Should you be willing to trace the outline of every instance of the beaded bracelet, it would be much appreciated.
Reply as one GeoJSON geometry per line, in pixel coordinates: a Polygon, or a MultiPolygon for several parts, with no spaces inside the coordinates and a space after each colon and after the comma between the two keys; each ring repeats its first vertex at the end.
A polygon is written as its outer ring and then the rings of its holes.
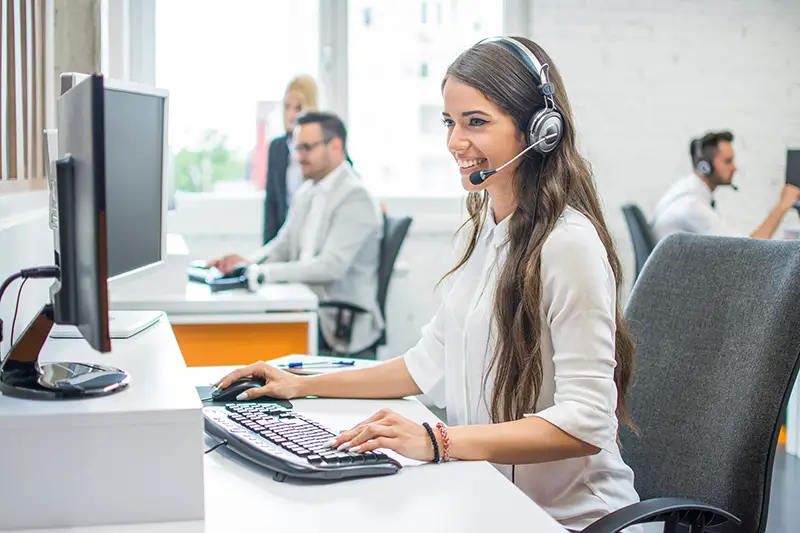
{"type": "Polygon", "coordinates": [[[442,461],[450,461],[450,439],[447,431],[447,427],[440,421],[435,427],[440,431],[442,438],[443,446],[442,461]]]}
{"type": "Polygon", "coordinates": [[[431,440],[434,452],[434,456],[433,463],[440,463],[441,461],[438,445],[433,431],[430,425],[426,421],[421,425],[425,428],[429,435],[430,440],[431,440]]]}

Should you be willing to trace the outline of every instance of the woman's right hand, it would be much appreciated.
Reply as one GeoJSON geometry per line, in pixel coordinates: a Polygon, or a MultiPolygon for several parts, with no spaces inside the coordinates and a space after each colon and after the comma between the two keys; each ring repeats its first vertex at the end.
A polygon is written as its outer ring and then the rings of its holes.
{"type": "Polygon", "coordinates": [[[223,389],[227,388],[234,381],[245,378],[259,378],[265,380],[264,386],[246,391],[247,399],[253,399],[264,396],[282,399],[289,399],[301,396],[300,389],[301,382],[304,378],[277,368],[265,362],[260,361],[233,371],[217,382],[214,386],[223,389]]]}
{"type": "Polygon", "coordinates": [[[208,268],[215,267],[224,274],[228,274],[230,272],[236,267],[242,264],[247,264],[247,260],[242,256],[235,254],[231,254],[212,260],[207,263],[208,268]]]}

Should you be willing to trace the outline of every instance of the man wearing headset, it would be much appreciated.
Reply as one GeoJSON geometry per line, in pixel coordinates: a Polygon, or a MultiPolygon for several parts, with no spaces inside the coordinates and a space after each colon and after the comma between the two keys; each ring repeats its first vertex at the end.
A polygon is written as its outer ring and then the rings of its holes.
{"type": "MultiPolygon", "coordinates": [[[[708,132],[699,139],[692,140],[690,144],[690,153],[694,169],[693,174],[679,181],[672,186],[657,205],[652,224],[653,235],[659,240],[673,233],[684,232],[728,236],[742,236],[729,227],[715,209],[713,193],[718,186],[736,186],[732,184],[733,175],[736,170],[732,145],[733,135],[730,131],[708,132]]],[[[767,239],[773,236],[786,212],[792,208],[795,201],[800,200],[800,188],[786,184],[783,189],[779,202],[760,226],[748,236],[767,239]]]]}

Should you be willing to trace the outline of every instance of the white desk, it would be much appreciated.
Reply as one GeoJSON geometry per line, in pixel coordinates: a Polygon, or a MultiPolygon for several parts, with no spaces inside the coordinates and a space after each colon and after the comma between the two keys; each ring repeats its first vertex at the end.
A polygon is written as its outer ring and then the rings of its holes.
{"type": "Polygon", "coordinates": [[[208,286],[196,283],[187,283],[185,292],[180,294],[166,292],[157,294],[147,293],[137,296],[126,294],[122,297],[111,296],[110,307],[115,310],[160,310],[166,312],[188,366],[247,364],[257,360],[270,359],[293,353],[316,353],[318,349],[318,298],[305,284],[266,284],[257,292],[250,292],[244,288],[213,293],[208,286]]]}
{"type": "MultiPolygon", "coordinates": [[[[337,483],[275,482],[268,471],[239,458],[233,452],[217,450],[205,458],[206,518],[205,529],[168,529],[180,533],[236,531],[247,528],[267,531],[317,532],[360,531],[393,532],[428,531],[479,532],[502,531],[535,531],[539,533],[565,533],[564,529],[493,467],[486,462],[458,462],[404,467],[398,474],[384,477],[352,480],[337,483]],[[233,516],[238,506],[255,510],[252,516],[233,516]]],[[[348,429],[385,406],[416,421],[437,422],[437,418],[415,399],[397,400],[351,400],[305,399],[292,401],[295,410],[307,414],[334,429],[348,429]]],[[[230,369],[189,369],[199,383],[205,384],[217,379],[230,369]]],[[[163,530],[140,529],[146,533],[163,530]]]]}
{"type": "Polygon", "coordinates": [[[168,322],[164,319],[130,339],[113,339],[111,353],[97,353],[82,339],[48,339],[39,355],[42,362],[71,361],[114,365],[130,373],[131,383],[127,389],[108,396],[83,400],[59,401],[27,400],[0,396],[0,530],[12,527],[49,527],[70,524],[78,525],[149,520],[196,520],[204,516],[202,407],[168,322]],[[154,486],[167,493],[180,495],[170,500],[149,490],[154,486]]]}
{"type": "MultiPolygon", "coordinates": [[[[447,531],[462,532],[518,531],[544,533],[566,533],[562,527],[490,465],[484,462],[456,462],[405,467],[395,475],[337,482],[273,481],[271,473],[222,448],[204,457],[205,520],[19,531],[23,533],[218,533],[265,531],[302,533],[371,532],[447,531]]],[[[296,411],[305,413],[335,429],[348,428],[385,406],[417,421],[436,421],[435,417],[417,400],[350,400],[307,399],[293,401],[296,411]]],[[[205,368],[183,369],[173,367],[178,382],[188,380],[204,385],[224,375],[230,368],[205,368]]],[[[151,490],[168,502],[180,500],[180,494],[169,493],[157,484],[151,490]]],[[[133,386],[142,386],[147,377],[139,373],[133,386]]],[[[160,326],[148,335],[166,334],[165,328],[160,326]]],[[[134,338],[115,342],[133,344],[138,341],[134,338]]],[[[157,358],[143,352],[142,359],[153,360],[157,358]]],[[[163,374],[158,380],[159,386],[166,386],[163,374]]],[[[117,401],[131,390],[119,394],[117,401]]],[[[75,402],[73,409],[82,406],[75,402]]],[[[207,445],[214,443],[207,438],[207,445]]]]}

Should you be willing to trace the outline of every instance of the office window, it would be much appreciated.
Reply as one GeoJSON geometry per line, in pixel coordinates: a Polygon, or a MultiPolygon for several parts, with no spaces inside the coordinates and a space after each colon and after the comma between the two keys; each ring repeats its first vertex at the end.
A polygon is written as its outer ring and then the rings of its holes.
{"type": "Polygon", "coordinates": [[[294,0],[287,2],[256,0],[239,0],[233,5],[222,9],[218,0],[171,0],[156,2],[156,84],[170,91],[169,141],[176,186],[179,190],[197,192],[252,190],[263,188],[266,150],[271,139],[284,133],[282,114],[282,99],[286,84],[297,74],[309,74],[318,79],[319,61],[319,2],[315,0],[294,0]]]}
{"type": "Polygon", "coordinates": [[[0,105],[0,194],[46,188],[44,173],[44,149],[42,132],[45,127],[46,104],[52,95],[46,94],[46,80],[49,75],[45,63],[45,33],[48,29],[44,21],[45,0],[18,0],[0,2],[0,105]]]}
{"type": "Polygon", "coordinates": [[[356,168],[377,194],[388,196],[446,196],[463,194],[458,171],[446,148],[446,131],[439,121],[442,105],[440,83],[448,65],[465,49],[484,37],[502,34],[503,0],[464,0],[450,3],[445,14],[439,1],[435,7],[424,1],[372,2],[365,0],[349,0],[348,58],[348,114],[349,146],[356,168]],[[366,5],[372,8],[372,31],[366,31],[360,19],[366,5]],[[428,8],[435,9],[436,24],[428,24],[428,8]]]}

